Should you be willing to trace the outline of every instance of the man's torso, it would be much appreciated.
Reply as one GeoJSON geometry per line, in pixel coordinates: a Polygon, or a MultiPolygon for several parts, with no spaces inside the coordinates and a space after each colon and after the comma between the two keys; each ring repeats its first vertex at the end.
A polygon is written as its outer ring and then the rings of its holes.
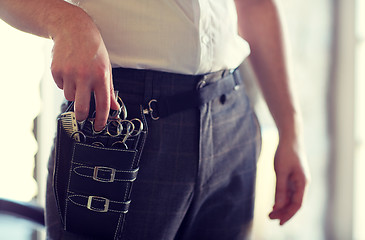
{"type": "Polygon", "coordinates": [[[125,0],[121,1],[109,0],[77,0],[73,2],[83,8],[94,20],[99,27],[110,56],[113,67],[122,67],[142,69],[149,69],[188,74],[198,74],[218,71],[218,70],[237,67],[250,52],[247,42],[237,35],[237,17],[233,0],[125,0]]]}

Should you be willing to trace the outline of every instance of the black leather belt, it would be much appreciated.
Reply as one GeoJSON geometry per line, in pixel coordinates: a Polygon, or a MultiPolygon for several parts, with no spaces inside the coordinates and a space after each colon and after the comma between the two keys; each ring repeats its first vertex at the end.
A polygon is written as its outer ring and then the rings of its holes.
{"type": "Polygon", "coordinates": [[[217,98],[239,89],[241,84],[241,79],[239,75],[239,71],[237,69],[235,70],[228,71],[228,73],[223,75],[223,77],[212,82],[209,81],[209,78],[213,76],[217,77],[217,74],[221,74],[221,72],[211,74],[203,75],[201,80],[199,81],[195,90],[191,91],[184,92],[176,95],[171,96],[167,96],[156,99],[151,99],[148,104],[148,108],[143,112],[150,115],[152,119],[157,120],[160,118],[166,117],[172,114],[183,111],[189,109],[198,107],[203,105],[217,98]]]}

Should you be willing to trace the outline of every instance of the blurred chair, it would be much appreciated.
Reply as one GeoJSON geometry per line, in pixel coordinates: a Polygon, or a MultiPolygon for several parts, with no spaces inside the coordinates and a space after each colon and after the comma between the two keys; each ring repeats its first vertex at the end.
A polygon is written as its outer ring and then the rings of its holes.
{"type": "Polygon", "coordinates": [[[31,221],[33,223],[43,226],[45,226],[44,213],[44,209],[34,203],[27,202],[23,202],[6,199],[0,198],[0,214],[6,214],[10,215],[31,221]]]}
{"type": "Polygon", "coordinates": [[[30,202],[24,202],[16,201],[8,199],[0,198],[0,240],[36,240],[45,239],[45,228],[44,209],[38,205],[34,203],[30,202]]]}

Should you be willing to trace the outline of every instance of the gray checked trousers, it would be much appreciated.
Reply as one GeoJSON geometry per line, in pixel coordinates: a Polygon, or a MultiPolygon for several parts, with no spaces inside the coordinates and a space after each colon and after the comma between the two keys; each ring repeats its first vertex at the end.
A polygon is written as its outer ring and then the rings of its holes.
{"type": "MultiPolygon", "coordinates": [[[[155,121],[147,117],[149,133],[140,163],[140,171],[134,184],[131,197],[132,201],[122,233],[123,239],[132,240],[223,240],[248,239],[253,218],[256,165],[261,145],[261,136],[260,129],[256,116],[251,107],[243,83],[239,89],[211,101],[199,108],[186,110],[155,121]]],[[[204,76],[181,75],[147,70],[113,69],[114,86],[125,103],[129,113],[132,117],[134,109],[138,110],[138,105],[145,104],[150,100],[196,89],[204,76]]],[[[54,161],[54,153],[49,160],[49,172],[46,202],[47,239],[91,239],[64,231],[56,208],[52,185],[52,176],[54,161]]],[[[221,76],[216,76],[206,81],[219,81],[221,76]]]]}

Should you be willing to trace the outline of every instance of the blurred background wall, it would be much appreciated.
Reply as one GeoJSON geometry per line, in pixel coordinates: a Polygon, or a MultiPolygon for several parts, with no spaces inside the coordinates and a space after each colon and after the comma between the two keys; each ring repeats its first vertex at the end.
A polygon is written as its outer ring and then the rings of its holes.
{"type": "Polygon", "coordinates": [[[293,82],[293,89],[296,93],[302,111],[304,127],[304,139],[308,161],[311,172],[311,181],[301,210],[294,218],[281,228],[278,222],[269,220],[267,216],[273,206],[275,190],[275,177],[273,169],[273,157],[278,136],[274,125],[265,105],[260,97],[256,105],[257,112],[262,125],[263,141],[262,153],[258,167],[258,172],[256,206],[256,217],[254,227],[254,239],[325,239],[325,221],[328,199],[328,189],[327,174],[330,161],[329,156],[328,115],[327,99],[330,82],[331,63],[333,46],[333,2],[328,0],[309,0],[305,1],[297,0],[279,0],[278,4],[283,17],[289,49],[288,54],[293,82]]]}

